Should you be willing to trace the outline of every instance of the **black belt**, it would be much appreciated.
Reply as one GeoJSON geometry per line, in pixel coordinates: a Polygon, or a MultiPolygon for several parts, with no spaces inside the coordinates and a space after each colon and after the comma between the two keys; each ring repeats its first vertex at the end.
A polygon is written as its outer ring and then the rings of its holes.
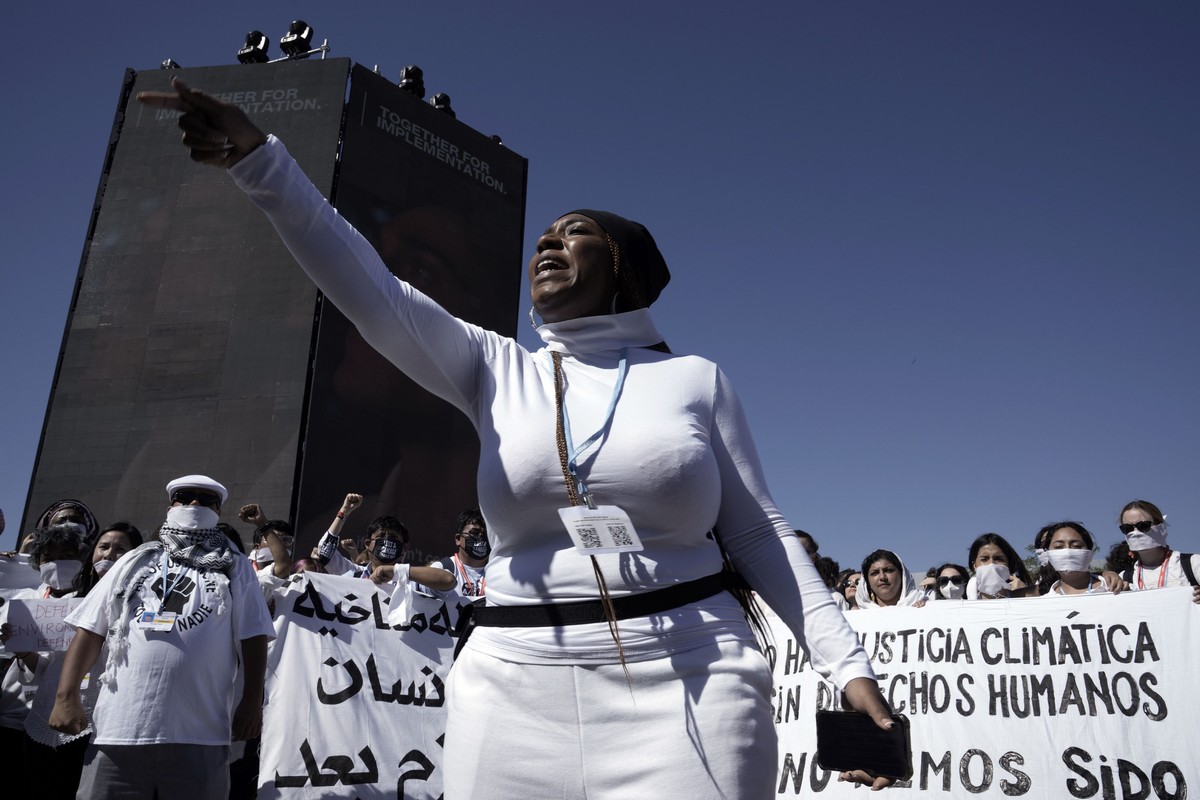
{"type": "MultiPolygon", "coordinates": [[[[455,632],[459,639],[454,652],[456,659],[475,626],[500,627],[535,627],[573,625],[607,621],[601,601],[590,601],[522,606],[488,606],[473,604],[461,609],[455,632]]],[[[722,591],[746,587],[744,579],[734,571],[722,571],[702,578],[639,594],[612,598],[616,620],[648,616],[660,613],[710,597],[722,591]]]]}
{"type": "MultiPolygon", "coordinates": [[[[474,624],[489,627],[526,627],[559,626],[606,622],[602,603],[598,600],[576,602],[520,606],[480,606],[473,610],[474,624]]],[[[710,597],[729,587],[723,572],[701,578],[640,594],[611,598],[616,620],[642,617],[657,614],[710,597]]]]}

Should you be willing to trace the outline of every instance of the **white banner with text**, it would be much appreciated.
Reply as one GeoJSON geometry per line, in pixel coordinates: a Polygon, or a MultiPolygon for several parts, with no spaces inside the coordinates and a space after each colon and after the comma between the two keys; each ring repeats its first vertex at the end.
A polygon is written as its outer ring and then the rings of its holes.
{"type": "MultiPolygon", "coordinates": [[[[1200,607],[1191,602],[1191,588],[1125,594],[986,601],[934,601],[921,608],[894,608],[851,612],[847,616],[870,658],[886,702],[911,720],[913,772],[911,782],[887,789],[886,797],[1093,798],[1108,800],[1179,800],[1200,789],[1200,695],[1195,684],[1200,666],[1200,607]]],[[[773,642],[766,650],[774,675],[773,701],[780,740],[777,797],[861,797],[866,790],[844,783],[817,765],[814,712],[837,706],[835,687],[818,676],[786,627],[772,615],[773,642]]]]}
{"type": "MultiPolygon", "coordinates": [[[[1188,588],[1133,594],[999,601],[938,601],[923,607],[854,612],[847,617],[863,641],[887,701],[911,721],[914,774],[911,781],[888,789],[885,797],[1088,798],[1124,800],[1181,800],[1200,788],[1200,699],[1193,684],[1200,664],[1200,607],[1191,602],[1188,588]]],[[[295,579],[275,601],[277,639],[270,651],[260,776],[260,798],[436,798],[440,797],[446,675],[450,666],[458,606],[420,597],[408,626],[388,623],[389,596],[365,580],[310,574],[295,579]]],[[[865,797],[867,790],[842,783],[817,765],[814,712],[837,705],[835,686],[821,679],[779,619],[769,616],[774,639],[766,649],[774,678],[773,704],[780,740],[776,785],[777,797],[865,797]]]]}
{"type": "Polygon", "coordinates": [[[445,683],[455,640],[450,636],[459,611],[456,604],[417,596],[408,625],[397,626],[388,623],[389,595],[367,580],[310,573],[299,576],[274,598],[276,638],[269,652],[258,798],[438,798],[441,794],[442,743],[445,726],[445,683]]]}

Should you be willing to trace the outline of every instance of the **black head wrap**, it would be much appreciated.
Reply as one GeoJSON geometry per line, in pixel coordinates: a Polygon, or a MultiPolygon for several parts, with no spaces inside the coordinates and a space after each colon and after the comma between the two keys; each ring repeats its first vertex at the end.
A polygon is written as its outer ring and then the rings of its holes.
{"type": "Polygon", "coordinates": [[[666,263],[649,231],[641,224],[608,212],[586,209],[578,209],[569,213],[587,216],[601,226],[609,237],[610,243],[617,245],[614,254],[614,268],[620,304],[627,310],[648,307],[655,301],[670,279],[670,274],[666,263]]]}
{"type": "Polygon", "coordinates": [[[63,510],[73,510],[83,517],[83,523],[85,539],[89,541],[95,538],[98,532],[98,524],[94,515],[88,506],[80,501],[69,499],[63,499],[52,504],[41,514],[35,527],[40,528],[48,527],[53,516],[63,510]]]}

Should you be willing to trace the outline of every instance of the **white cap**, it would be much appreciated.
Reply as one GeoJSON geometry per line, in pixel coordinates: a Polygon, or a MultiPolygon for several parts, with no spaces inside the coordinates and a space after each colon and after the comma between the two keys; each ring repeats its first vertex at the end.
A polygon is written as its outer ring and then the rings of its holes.
{"type": "Polygon", "coordinates": [[[169,501],[176,490],[184,488],[202,489],[215,493],[220,499],[222,506],[228,498],[228,490],[223,485],[209,477],[203,475],[193,474],[174,479],[167,484],[166,489],[169,501]]]}

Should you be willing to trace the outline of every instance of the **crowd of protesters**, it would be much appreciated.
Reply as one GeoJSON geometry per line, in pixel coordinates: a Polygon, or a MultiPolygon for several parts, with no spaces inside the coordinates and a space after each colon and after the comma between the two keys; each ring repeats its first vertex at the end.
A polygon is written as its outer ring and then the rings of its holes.
{"type": "Polygon", "coordinates": [[[1080,521],[1064,520],[1045,525],[1034,534],[1026,559],[1000,533],[988,532],[977,536],[967,548],[965,565],[949,561],[927,569],[918,580],[897,553],[881,548],[868,554],[857,569],[842,570],[834,560],[820,555],[814,538],[806,532],[796,531],[841,608],[847,611],[909,606],[921,607],[932,601],[1013,599],[1071,595],[1108,594],[1178,586],[1192,586],[1192,600],[1200,605],[1200,554],[1174,552],[1167,542],[1167,523],[1161,509],[1147,500],[1133,500],[1124,506],[1115,525],[1122,537],[1101,559],[1094,536],[1080,521]]]}
{"type": "Polygon", "coordinates": [[[0,553],[0,640],[6,647],[0,651],[0,746],[12,763],[28,765],[9,774],[14,797],[67,798],[146,792],[150,796],[215,796],[254,797],[266,653],[272,635],[273,597],[293,575],[309,570],[368,579],[386,589],[404,580],[428,596],[479,602],[486,588],[485,570],[490,551],[484,519],[477,508],[463,511],[453,529],[454,553],[440,560],[410,548],[408,528],[394,516],[378,516],[363,527],[342,527],[362,502],[360,494],[348,494],[318,547],[296,554],[293,527],[287,520],[268,518],[257,503],[242,505],[237,518],[253,527],[248,546],[237,528],[218,519],[229,492],[207,476],[191,475],[169,482],[166,520],[148,537],[127,520],[100,526],[87,505],[74,499],[55,502],[20,541],[19,552],[0,553]],[[77,631],[68,651],[14,650],[6,646],[16,631],[7,618],[13,602],[81,598],[82,602],[65,619],[77,631]],[[169,631],[189,632],[164,649],[148,631],[169,631]],[[159,765],[139,744],[163,745],[169,756],[159,765]],[[115,696],[116,685],[129,687],[118,703],[101,695],[115,696]],[[218,785],[196,784],[196,775],[207,776],[218,785]],[[188,706],[165,707],[165,696],[188,706]]]}
{"type": "MultiPolygon", "coordinates": [[[[187,476],[169,483],[167,521],[150,537],[126,520],[100,526],[84,502],[63,499],[45,510],[16,553],[0,554],[9,567],[3,579],[12,584],[12,565],[26,564],[37,576],[0,589],[4,601],[100,596],[67,618],[93,646],[81,661],[61,652],[5,652],[0,713],[0,747],[29,768],[18,773],[37,777],[37,786],[23,789],[40,797],[82,797],[128,774],[144,775],[139,756],[122,765],[122,747],[105,747],[114,734],[95,731],[92,720],[100,687],[115,674],[138,680],[137,666],[113,657],[115,652],[139,656],[135,626],[112,627],[114,604],[133,602],[111,585],[123,581],[126,591],[141,579],[166,609],[214,571],[223,576],[234,608],[234,642],[265,649],[272,635],[269,620],[273,596],[295,574],[312,571],[364,578],[388,589],[405,580],[435,597],[459,596],[472,603],[484,597],[489,549],[485,521],[477,508],[462,512],[453,528],[454,554],[438,560],[410,548],[408,528],[394,516],[378,516],[365,525],[348,525],[348,518],[363,504],[361,495],[348,493],[321,541],[310,552],[296,553],[293,526],[286,520],[269,518],[258,503],[241,505],[238,520],[252,527],[248,547],[236,527],[216,520],[229,493],[206,476],[187,476]],[[196,567],[196,580],[156,568],[159,555],[196,567]],[[256,583],[259,590],[239,599],[237,587],[256,583]]],[[[795,531],[838,605],[846,612],[941,602],[1115,593],[1191,585],[1193,601],[1200,603],[1200,555],[1175,552],[1168,544],[1165,516],[1153,503],[1136,499],[1123,507],[1116,525],[1123,538],[1100,560],[1094,535],[1078,521],[1057,521],[1036,531],[1025,559],[1005,537],[991,532],[977,536],[967,548],[964,564],[948,562],[930,568],[917,578],[896,553],[882,548],[869,553],[858,567],[842,570],[835,560],[821,555],[815,538],[803,531],[795,531]]],[[[237,741],[217,744],[208,756],[190,740],[176,758],[206,761],[224,779],[228,763],[230,797],[252,797],[257,780],[255,752],[262,708],[249,709],[230,695],[217,740],[251,740],[245,759],[237,741]]],[[[223,667],[237,671],[242,697],[261,704],[263,656],[248,649],[223,667]]],[[[133,730],[142,731],[155,711],[136,705],[136,718],[123,717],[133,730]]],[[[192,608],[181,598],[175,610],[184,615],[192,608]]],[[[5,621],[0,638],[7,642],[13,630],[5,621]]]]}

